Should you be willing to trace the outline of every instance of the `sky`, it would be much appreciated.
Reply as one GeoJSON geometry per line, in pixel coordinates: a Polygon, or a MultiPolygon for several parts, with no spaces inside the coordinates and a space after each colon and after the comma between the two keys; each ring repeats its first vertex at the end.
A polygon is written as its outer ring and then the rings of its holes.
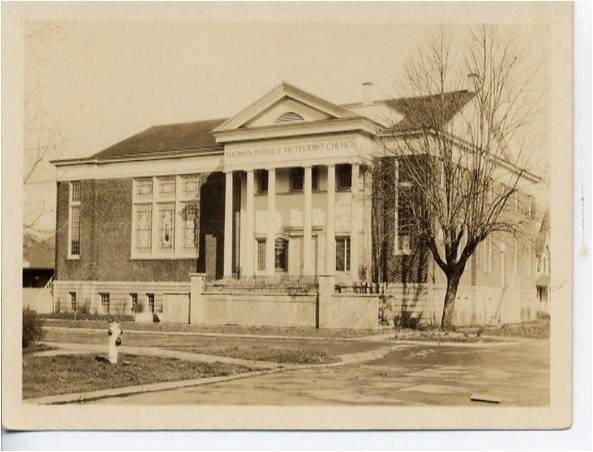
{"type": "MultiPolygon", "coordinates": [[[[334,23],[322,21],[306,22],[279,23],[214,23],[183,21],[79,21],[26,23],[25,31],[25,167],[40,143],[57,145],[50,158],[86,157],[153,125],[232,116],[272,89],[283,80],[337,104],[361,100],[363,81],[373,81],[375,98],[387,98],[406,94],[398,80],[404,63],[441,25],[412,25],[388,23],[334,23]]],[[[40,165],[25,190],[25,218],[31,218],[43,211],[37,227],[52,230],[55,222],[55,171],[49,163],[40,165]]],[[[446,30],[460,43],[467,27],[449,26],[446,30]]],[[[537,31],[525,30],[525,41],[536,39],[537,31]]]]}

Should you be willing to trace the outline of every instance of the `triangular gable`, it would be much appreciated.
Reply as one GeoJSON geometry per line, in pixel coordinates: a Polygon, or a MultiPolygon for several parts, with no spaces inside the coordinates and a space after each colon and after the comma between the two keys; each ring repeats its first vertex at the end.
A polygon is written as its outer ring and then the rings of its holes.
{"type": "Polygon", "coordinates": [[[357,117],[355,113],[304,91],[285,82],[282,83],[255,102],[216,128],[214,132],[228,131],[244,127],[277,124],[276,120],[284,113],[295,113],[307,121],[330,119],[350,118],[357,117]]]}

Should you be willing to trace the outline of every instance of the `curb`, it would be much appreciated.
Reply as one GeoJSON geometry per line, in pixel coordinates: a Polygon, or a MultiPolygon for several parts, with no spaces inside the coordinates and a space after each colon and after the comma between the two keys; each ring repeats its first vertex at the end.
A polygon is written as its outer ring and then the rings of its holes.
{"type": "Polygon", "coordinates": [[[120,397],[141,393],[157,392],[193,386],[199,386],[223,382],[273,373],[290,369],[286,368],[276,368],[260,371],[248,372],[236,375],[185,380],[181,380],[117,388],[79,393],[66,394],[27,399],[23,399],[23,403],[42,405],[56,405],[87,402],[105,398],[120,397]]]}

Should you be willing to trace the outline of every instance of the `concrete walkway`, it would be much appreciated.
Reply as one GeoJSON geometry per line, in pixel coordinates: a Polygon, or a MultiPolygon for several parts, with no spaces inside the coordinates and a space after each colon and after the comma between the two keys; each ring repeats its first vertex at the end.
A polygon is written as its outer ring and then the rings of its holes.
{"type": "MultiPolygon", "coordinates": [[[[212,363],[217,362],[235,365],[239,365],[259,369],[267,369],[283,367],[283,365],[273,362],[241,359],[221,356],[178,351],[154,347],[146,347],[120,346],[119,352],[125,354],[152,356],[158,357],[173,358],[187,361],[212,363]]],[[[86,344],[55,342],[40,342],[49,346],[56,347],[56,349],[36,353],[32,356],[57,356],[67,354],[78,354],[97,353],[106,354],[107,350],[105,345],[93,344],[86,344]]]]}
{"type": "MultiPolygon", "coordinates": [[[[301,365],[285,365],[262,361],[254,361],[217,356],[176,351],[151,347],[120,347],[121,353],[140,354],[181,359],[190,361],[213,362],[220,362],[242,365],[259,370],[230,376],[214,377],[158,383],[77,393],[49,396],[26,400],[27,403],[40,404],[59,404],[78,403],[106,398],[121,397],[135,394],[162,391],[220,383],[232,380],[240,379],[293,370],[317,369],[356,364],[381,359],[395,350],[409,347],[405,345],[390,345],[379,349],[366,352],[339,355],[340,361],[332,363],[301,365]]],[[[105,347],[100,345],[50,342],[42,342],[58,349],[39,352],[33,356],[56,356],[70,354],[97,353],[105,353],[105,347]]]]}

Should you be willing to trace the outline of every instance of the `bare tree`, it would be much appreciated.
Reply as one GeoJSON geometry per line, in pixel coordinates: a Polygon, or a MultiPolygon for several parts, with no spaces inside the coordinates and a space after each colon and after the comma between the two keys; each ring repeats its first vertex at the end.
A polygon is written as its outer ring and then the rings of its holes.
{"type": "Polygon", "coordinates": [[[441,323],[441,329],[451,329],[457,290],[468,261],[480,243],[493,234],[519,234],[527,219],[516,197],[529,172],[527,149],[516,139],[534,111],[535,103],[530,99],[529,82],[516,41],[499,30],[485,26],[471,32],[468,45],[460,59],[453,56],[451,46],[442,32],[413,58],[405,69],[404,80],[413,96],[402,101],[400,107],[406,114],[406,124],[396,123],[383,138],[385,147],[397,160],[397,175],[411,186],[406,199],[399,199],[399,203],[405,203],[410,213],[406,218],[399,218],[400,224],[413,231],[415,246],[426,248],[447,279],[441,323]],[[473,85],[471,90],[455,90],[463,85],[467,86],[468,75],[473,85]]]}
{"type": "Polygon", "coordinates": [[[47,202],[34,194],[36,186],[52,181],[42,176],[45,172],[49,173],[52,169],[49,164],[49,159],[58,157],[60,146],[65,142],[61,132],[50,126],[49,121],[50,113],[43,106],[41,101],[42,81],[39,70],[39,65],[47,61],[42,54],[49,42],[63,42],[66,37],[62,26],[53,22],[47,22],[40,24],[35,24],[24,36],[25,42],[29,49],[38,49],[40,54],[35,58],[36,64],[30,68],[31,78],[24,101],[25,115],[24,133],[26,138],[25,142],[23,183],[28,200],[27,211],[23,220],[23,227],[24,233],[45,233],[39,227],[39,223],[44,214],[48,213],[47,202]]]}

